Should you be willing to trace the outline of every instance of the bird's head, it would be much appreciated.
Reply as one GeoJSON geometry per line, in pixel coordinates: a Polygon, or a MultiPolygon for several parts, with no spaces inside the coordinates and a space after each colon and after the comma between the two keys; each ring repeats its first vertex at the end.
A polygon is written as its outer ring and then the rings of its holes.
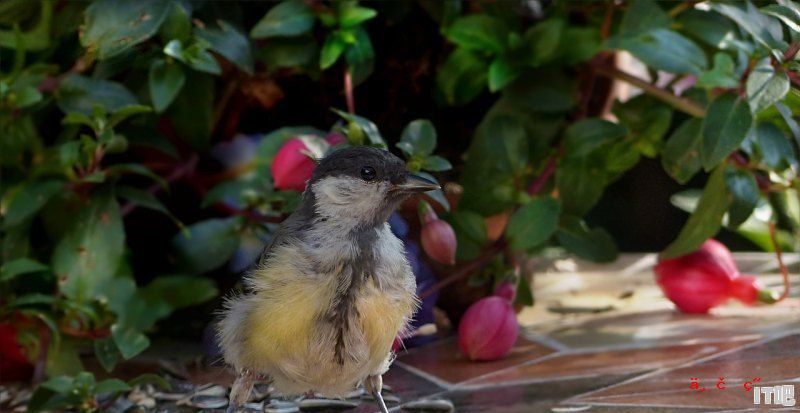
{"type": "Polygon", "coordinates": [[[390,215],[404,199],[413,194],[438,189],[439,185],[429,180],[410,173],[401,159],[387,151],[372,147],[361,146],[338,149],[321,160],[315,169],[306,191],[313,194],[314,210],[318,215],[327,219],[354,226],[378,225],[386,221],[390,215]]]}

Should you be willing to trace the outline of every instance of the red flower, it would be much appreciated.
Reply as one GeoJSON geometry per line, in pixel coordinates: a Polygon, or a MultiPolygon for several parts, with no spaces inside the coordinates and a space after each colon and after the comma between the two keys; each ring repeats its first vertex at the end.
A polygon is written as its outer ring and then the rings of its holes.
{"type": "Polygon", "coordinates": [[[490,296],[477,301],[469,307],[460,322],[458,330],[458,342],[461,352],[471,360],[494,360],[504,357],[510,350],[516,341],[518,333],[518,326],[515,312],[507,298],[496,296],[490,296]]]}
{"type": "Polygon", "coordinates": [[[344,142],[344,138],[338,134],[329,134],[325,139],[311,135],[303,135],[289,139],[281,146],[270,167],[274,182],[276,189],[304,191],[307,182],[311,177],[316,164],[316,159],[322,158],[330,147],[344,142]]]}

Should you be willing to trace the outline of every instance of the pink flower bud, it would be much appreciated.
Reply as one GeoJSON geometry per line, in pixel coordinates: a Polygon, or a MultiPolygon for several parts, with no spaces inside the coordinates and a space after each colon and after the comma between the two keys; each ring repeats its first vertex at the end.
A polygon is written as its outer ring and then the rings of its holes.
{"type": "Polygon", "coordinates": [[[457,244],[455,233],[450,224],[443,220],[439,219],[432,207],[427,202],[423,201],[420,204],[420,217],[422,225],[421,234],[421,243],[424,251],[429,257],[438,262],[452,266],[455,262],[455,256],[457,244]]]}
{"type": "Polygon", "coordinates": [[[321,159],[330,146],[340,143],[339,139],[340,135],[332,134],[323,139],[312,135],[302,135],[288,140],[281,146],[272,163],[271,167],[275,188],[283,190],[293,190],[304,191],[307,182],[311,177],[316,164],[315,159],[321,159]]]}
{"type": "Polygon", "coordinates": [[[494,289],[493,295],[498,296],[504,298],[510,302],[514,303],[513,302],[516,296],[516,286],[510,282],[503,282],[494,289]]]}
{"type": "Polygon", "coordinates": [[[494,360],[504,357],[510,350],[516,341],[518,333],[518,326],[515,313],[509,301],[502,297],[490,296],[477,301],[469,307],[460,322],[458,332],[458,342],[461,352],[471,360],[494,360]]]}
{"type": "Polygon", "coordinates": [[[335,133],[330,133],[326,135],[325,139],[328,143],[331,146],[335,146],[346,142],[347,141],[346,137],[341,134],[337,133],[333,132],[335,133]]]}

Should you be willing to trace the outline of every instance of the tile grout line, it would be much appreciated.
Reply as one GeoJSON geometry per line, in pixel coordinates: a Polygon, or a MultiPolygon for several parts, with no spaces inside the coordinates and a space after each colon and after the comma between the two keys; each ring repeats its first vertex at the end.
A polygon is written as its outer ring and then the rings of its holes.
{"type": "Polygon", "coordinates": [[[407,364],[401,361],[396,360],[393,364],[402,368],[406,370],[411,373],[430,381],[447,390],[453,389],[455,385],[432,374],[407,364]]]}
{"type": "Polygon", "coordinates": [[[746,344],[742,346],[727,350],[696,360],[694,360],[671,367],[660,369],[634,377],[630,379],[601,388],[567,398],[561,403],[584,404],[592,404],[590,403],[583,403],[575,401],[576,398],[583,397],[608,389],[617,387],[670,371],[675,370],[693,365],[697,365],[706,361],[759,345],[774,341],[800,333],[800,330],[790,330],[790,331],[772,336],[746,344]]]}

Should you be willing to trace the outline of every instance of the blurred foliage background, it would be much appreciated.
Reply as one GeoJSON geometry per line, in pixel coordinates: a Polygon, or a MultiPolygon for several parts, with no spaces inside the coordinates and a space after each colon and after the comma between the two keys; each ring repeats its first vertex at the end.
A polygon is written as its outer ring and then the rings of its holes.
{"type": "MultiPolygon", "coordinates": [[[[744,249],[793,249],[800,217],[796,180],[800,101],[797,53],[800,48],[800,9],[794,2],[598,1],[305,1],[259,2],[167,0],[34,1],[6,0],[0,3],[0,198],[1,227],[0,322],[26,348],[25,357],[35,362],[35,378],[81,371],[80,351],[91,350],[106,370],[146,349],[159,322],[172,314],[172,327],[161,335],[198,338],[221,297],[253,261],[278,224],[298,204],[299,190],[276,187],[271,166],[280,148],[291,138],[302,137],[310,152],[324,154],[340,136],[350,145],[385,146],[406,159],[409,168],[447,184],[445,192],[426,197],[457,234],[456,266],[428,263],[451,290],[446,306],[456,318],[467,302],[508,278],[526,289],[528,258],[564,254],[601,262],[614,261],[620,249],[662,251],[665,257],[686,254],[717,233],[744,249]]],[[[413,238],[420,234],[415,202],[404,211],[413,238]]],[[[532,304],[530,294],[519,294],[521,304],[532,304]]]]}

